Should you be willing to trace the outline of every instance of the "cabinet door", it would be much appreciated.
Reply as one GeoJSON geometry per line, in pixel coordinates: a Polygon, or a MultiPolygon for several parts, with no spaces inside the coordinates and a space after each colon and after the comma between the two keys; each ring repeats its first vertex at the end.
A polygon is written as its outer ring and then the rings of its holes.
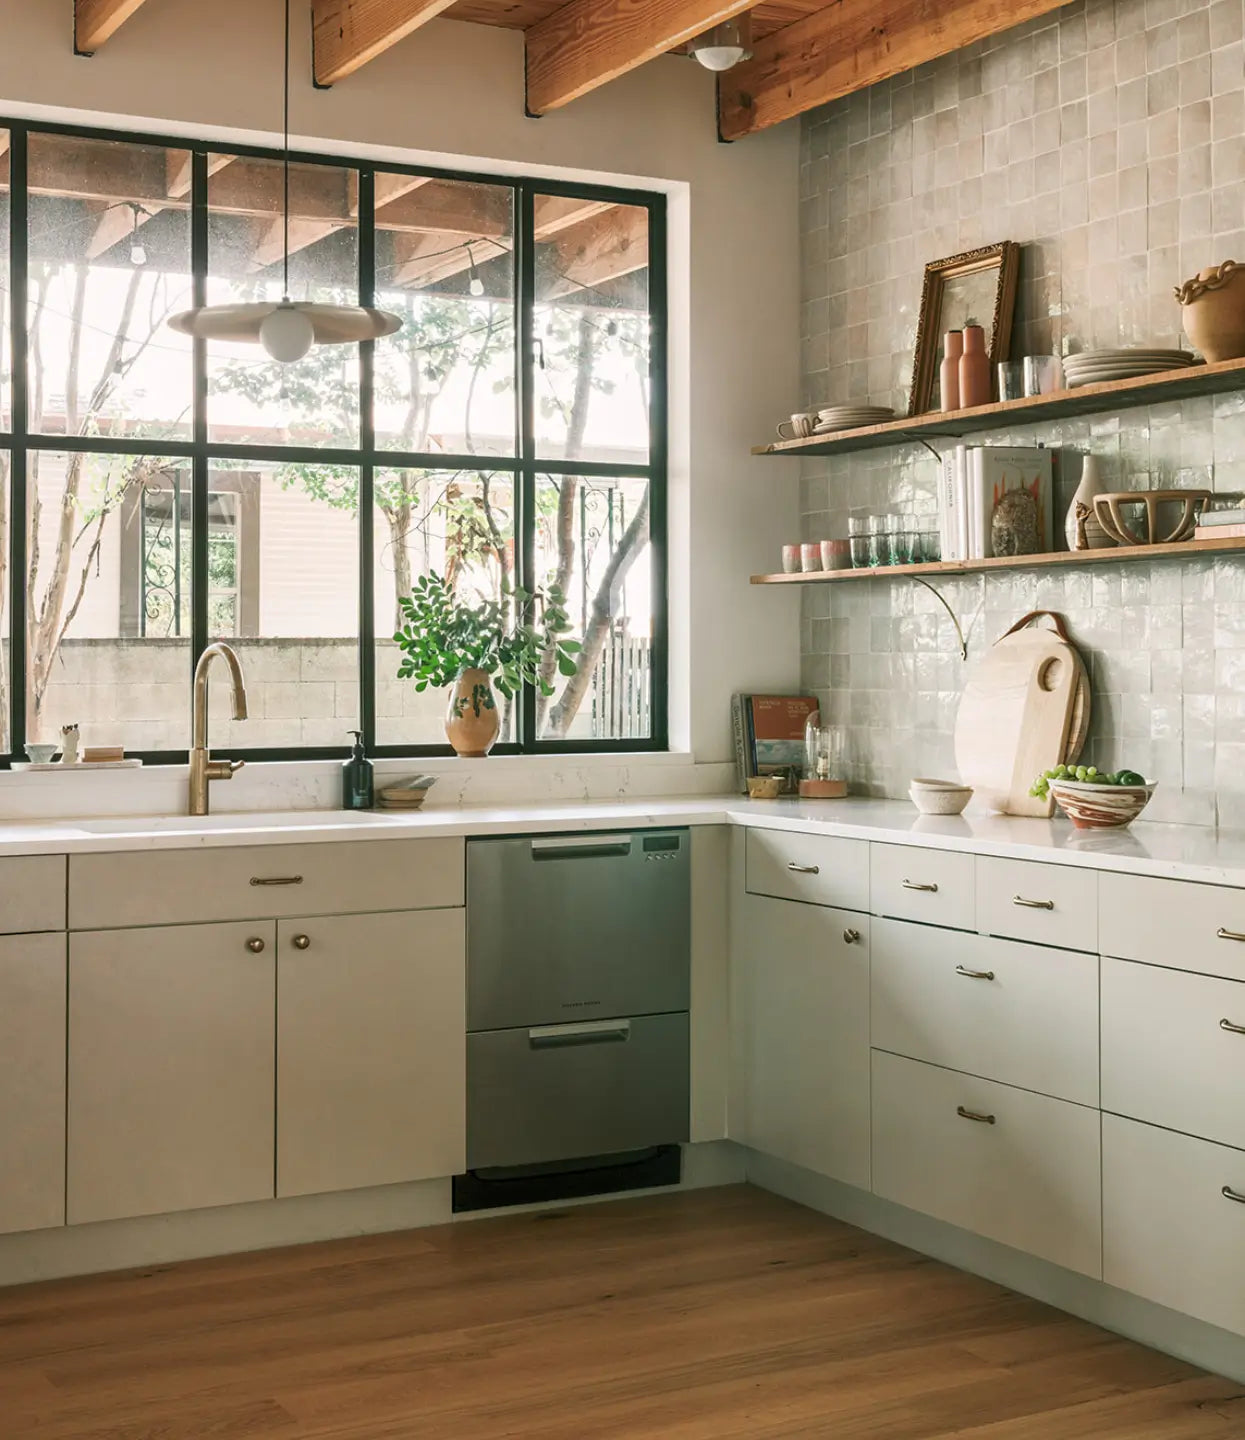
{"type": "Polygon", "coordinates": [[[465,913],[459,909],[282,921],[278,933],[277,1194],[284,1197],[452,1175],[465,1169],[465,913]]]}
{"type": "Polygon", "coordinates": [[[870,1183],[869,1042],[869,917],[828,908],[748,895],[744,897],[732,952],[732,1101],[729,1126],[731,1137],[756,1149],[843,1182],[867,1189],[870,1183]]]}
{"type": "Polygon", "coordinates": [[[78,933],[69,938],[68,1220],[76,1223],[216,1206],[273,1197],[274,1149],[275,925],[263,922],[78,933]]]}
{"type": "Polygon", "coordinates": [[[66,941],[64,934],[40,934],[0,940],[0,1232],[14,1232],[61,1225],[64,1221],[66,941]]]}

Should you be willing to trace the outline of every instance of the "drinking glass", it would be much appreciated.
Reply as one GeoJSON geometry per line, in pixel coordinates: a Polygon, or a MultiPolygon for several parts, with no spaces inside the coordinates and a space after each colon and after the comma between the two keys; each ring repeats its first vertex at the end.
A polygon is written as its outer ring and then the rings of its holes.
{"type": "Polygon", "coordinates": [[[886,515],[870,515],[868,522],[869,530],[869,563],[871,567],[882,567],[889,564],[890,554],[890,546],[886,515]]]}
{"type": "Polygon", "coordinates": [[[1024,386],[1024,368],[1022,362],[1010,361],[997,364],[998,396],[1000,401],[1020,399],[1026,392],[1024,386]]]}
{"type": "Polygon", "coordinates": [[[938,563],[941,559],[941,538],[938,530],[926,530],[921,532],[919,539],[919,550],[921,563],[938,563]]]}
{"type": "Polygon", "coordinates": [[[1024,357],[1024,396],[1035,396],[1055,393],[1061,388],[1063,381],[1061,360],[1056,355],[1036,355],[1024,357]]]}
{"type": "Polygon", "coordinates": [[[864,568],[870,565],[870,545],[868,523],[864,517],[850,517],[848,521],[849,541],[851,564],[854,568],[864,568]]]}

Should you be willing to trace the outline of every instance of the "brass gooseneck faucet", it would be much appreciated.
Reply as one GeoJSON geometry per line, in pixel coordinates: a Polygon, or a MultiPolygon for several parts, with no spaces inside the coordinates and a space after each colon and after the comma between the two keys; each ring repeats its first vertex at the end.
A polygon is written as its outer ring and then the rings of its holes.
{"type": "Polygon", "coordinates": [[[244,765],[244,761],[211,760],[208,747],[208,680],[212,662],[219,656],[229,667],[232,687],[232,711],[234,720],[245,720],[247,716],[247,697],[241,665],[236,652],[226,643],[219,641],[206,647],[196,665],[193,683],[193,723],[189,778],[189,815],[202,816],[209,813],[209,781],[230,779],[244,765]]]}

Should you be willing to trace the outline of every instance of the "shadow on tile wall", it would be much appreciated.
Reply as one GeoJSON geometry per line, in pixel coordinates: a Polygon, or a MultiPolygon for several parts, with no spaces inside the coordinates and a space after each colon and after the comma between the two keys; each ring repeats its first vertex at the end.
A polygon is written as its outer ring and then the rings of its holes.
{"type": "MultiPolygon", "coordinates": [[[[1012,238],[1025,244],[1013,354],[1067,352],[1096,345],[1180,343],[1180,313],[1171,288],[1207,265],[1245,256],[1245,0],[1089,0],[805,115],[802,134],[803,378],[806,404],[865,399],[906,409],[923,264],[976,246],[1012,238]]],[[[1142,769],[1162,782],[1153,818],[1245,827],[1245,560],[1191,561],[956,578],[942,588],[969,633],[971,659],[1029,608],[1065,613],[1094,679],[1093,761],[1142,769]]],[[[850,732],[854,780],[870,794],[902,796],[912,775],[954,774],[951,734],[964,674],[953,629],[934,597],[909,581],[878,581],[803,590],[803,682],[850,732]]],[[[1086,451],[1096,453],[1113,488],[1192,487],[1245,492],[1245,395],[1238,394],[984,434],[977,444],[1048,444],[1057,449],[1057,531],[1086,451]]],[[[888,510],[934,517],[936,460],[923,446],[801,462],[801,507],[805,540],[845,535],[849,515],[888,510]]]]}

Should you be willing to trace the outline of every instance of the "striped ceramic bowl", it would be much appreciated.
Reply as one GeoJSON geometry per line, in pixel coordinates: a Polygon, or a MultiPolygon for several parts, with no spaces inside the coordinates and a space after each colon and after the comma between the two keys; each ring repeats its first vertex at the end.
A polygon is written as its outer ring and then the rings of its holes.
{"type": "Polygon", "coordinates": [[[1095,829],[1127,826],[1142,813],[1154,792],[1156,785],[1119,786],[1064,780],[1051,780],[1049,790],[1060,810],[1080,829],[1095,829]]]}

